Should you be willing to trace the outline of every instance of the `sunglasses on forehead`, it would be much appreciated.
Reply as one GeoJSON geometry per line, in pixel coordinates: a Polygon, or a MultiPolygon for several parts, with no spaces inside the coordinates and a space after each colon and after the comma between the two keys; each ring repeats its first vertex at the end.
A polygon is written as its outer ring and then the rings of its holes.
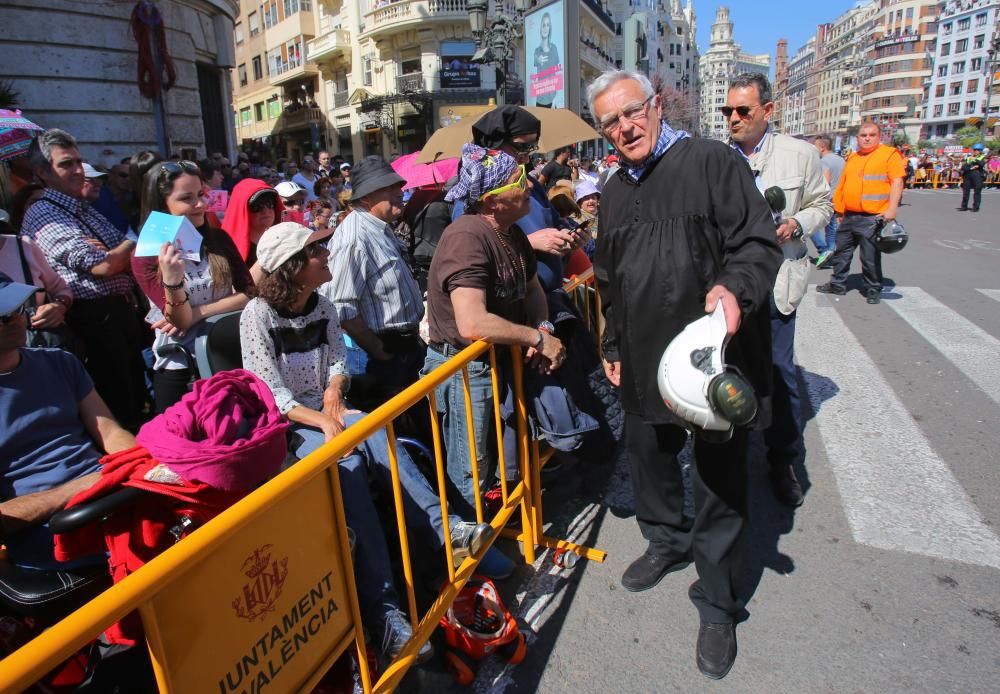
{"type": "Polygon", "coordinates": [[[161,170],[167,172],[168,175],[175,176],[182,174],[196,175],[200,176],[200,167],[195,163],[188,160],[182,160],[177,162],[163,162],[159,165],[161,170]]]}

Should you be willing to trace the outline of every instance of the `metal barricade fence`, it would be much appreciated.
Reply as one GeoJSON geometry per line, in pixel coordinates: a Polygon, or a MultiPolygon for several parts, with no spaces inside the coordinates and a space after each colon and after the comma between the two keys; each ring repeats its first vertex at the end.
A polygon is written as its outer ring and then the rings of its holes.
{"type": "MultiPolygon", "coordinates": [[[[525,563],[534,564],[537,546],[573,552],[582,557],[603,562],[606,553],[543,534],[540,470],[553,453],[529,437],[523,379],[523,356],[519,347],[510,347],[515,400],[519,480],[507,480],[504,460],[496,347],[482,341],[475,343],[135,572],[0,662],[0,689],[21,692],[112,624],[134,610],[140,613],[160,692],[239,691],[233,680],[254,679],[279,691],[309,691],[353,641],[364,692],[390,692],[398,684],[495,539],[500,535],[521,541],[525,563]],[[340,458],[382,428],[388,437],[394,508],[413,637],[373,684],[369,671],[337,466],[340,458]],[[453,376],[461,372],[467,421],[473,417],[467,364],[489,352],[502,505],[490,522],[495,533],[477,554],[454,566],[446,502],[446,476],[435,390],[453,376]],[[446,537],[444,543],[448,580],[430,607],[419,618],[392,421],[424,399],[428,403],[436,479],[446,537]],[[515,512],[521,513],[521,530],[504,529],[515,512]],[[252,604],[264,611],[250,619],[238,609],[252,604]],[[220,676],[219,663],[236,663],[235,669],[220,676]],[[264,619],[274,613],[270,636],[264,619]]],[[[591,329],[599,323],[600,310],[591,272],[565,285],[591,329]]],[[[470,463],[475,489],[480,488],[475,441],[470,429],[470,463]]],[[[476,522],[484,522],[482,502],[476,495],[476,522]]]]}

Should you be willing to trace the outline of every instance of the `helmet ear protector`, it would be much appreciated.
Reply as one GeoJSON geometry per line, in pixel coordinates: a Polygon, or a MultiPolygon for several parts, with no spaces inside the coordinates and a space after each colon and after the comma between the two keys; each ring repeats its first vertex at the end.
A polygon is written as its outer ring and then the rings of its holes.
{"type": "Polygon", "coordinates": [[[721,300],[713,313],[693,321],[668,345],[661,358],[658,370],[658,388],[667,407],[705,438],[723,441],[730,437],[735,426],[745,426],[751,423],[757,415],[757,399],[753,388],[736,368],[725,364],[724,357],[725,346],[728,341],[724,311],[721,300]]]}

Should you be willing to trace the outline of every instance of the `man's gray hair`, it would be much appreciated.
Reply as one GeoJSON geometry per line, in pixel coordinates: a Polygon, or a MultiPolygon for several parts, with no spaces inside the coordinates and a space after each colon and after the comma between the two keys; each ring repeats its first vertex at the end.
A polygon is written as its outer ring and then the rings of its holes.
{"type": "Polygon", "coordinates": [[[766,76],[762,73],[743,73],[731,80],[729,84],[729,90],[740,88],[745,88],[754,87],[758,90],[759,101],[762,106],[773,101],[771,86],[766,76]]]}
{"type": "Polygon", "coordinates": [[[637,71],[623,70],[606,70],[586,88],[586,96],[591,114],[596,118],[595,105],[596,99],[616,83],[626,80],[633,80],[639,84],[646,99],[654,96],[655,91],[651,82],[647,76],[637,71]]]}
{"type": "Polygon", "coordinates": [[[77,141],[72,135],[60,129],[50,129],[41,133],[32,143],[29,148],[30,164],[33,170],[48,172],[52,170],[52,156],[51,151],[54,146],[65,149],[77,148],[77,141]]]}

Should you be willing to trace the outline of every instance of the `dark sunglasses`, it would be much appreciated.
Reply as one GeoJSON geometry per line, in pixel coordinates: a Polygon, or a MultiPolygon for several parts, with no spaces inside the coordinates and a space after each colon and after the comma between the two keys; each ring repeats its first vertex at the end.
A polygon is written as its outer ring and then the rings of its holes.
{"type": "Polygon", "coordinates": [[[725,118],[730,118],[734,111],[742,118],[747,118],[755,107],[741,106],[735,107],[723,106],[718,108],[725,118]]]}
{"type": "Polygon", "coordinates": [[[26,313],[26,304],[22,304],[9,313],[2,316],[0,316],[0,324],[8,324],[26,313]]]}
{"type": "Polygon", "coordinates": [[[524,154],[530,154],[536,152],[538,149],[538,145],[537,141],[533,142],[517,142],[509,140],[506,143],[513,149],[518,152],[524,154]]]}
{"type": "Polygon", "coordinates": [[[253,202],[248,205],[248,208],[251,213],[258,213],[266,209],[270,209],[274,210],[276,207],[275,202],[272,197],[268,196],[253,202]]]}
{"type": "Polygon", "coordinates": [[[199,167],[196,163],[186,160],[182,160],[178,162],[162,162],[160,165],[161,171],[165,171],[171,176],[177,176],[183,173],[200,176],[201,172],[199,167]]]}

